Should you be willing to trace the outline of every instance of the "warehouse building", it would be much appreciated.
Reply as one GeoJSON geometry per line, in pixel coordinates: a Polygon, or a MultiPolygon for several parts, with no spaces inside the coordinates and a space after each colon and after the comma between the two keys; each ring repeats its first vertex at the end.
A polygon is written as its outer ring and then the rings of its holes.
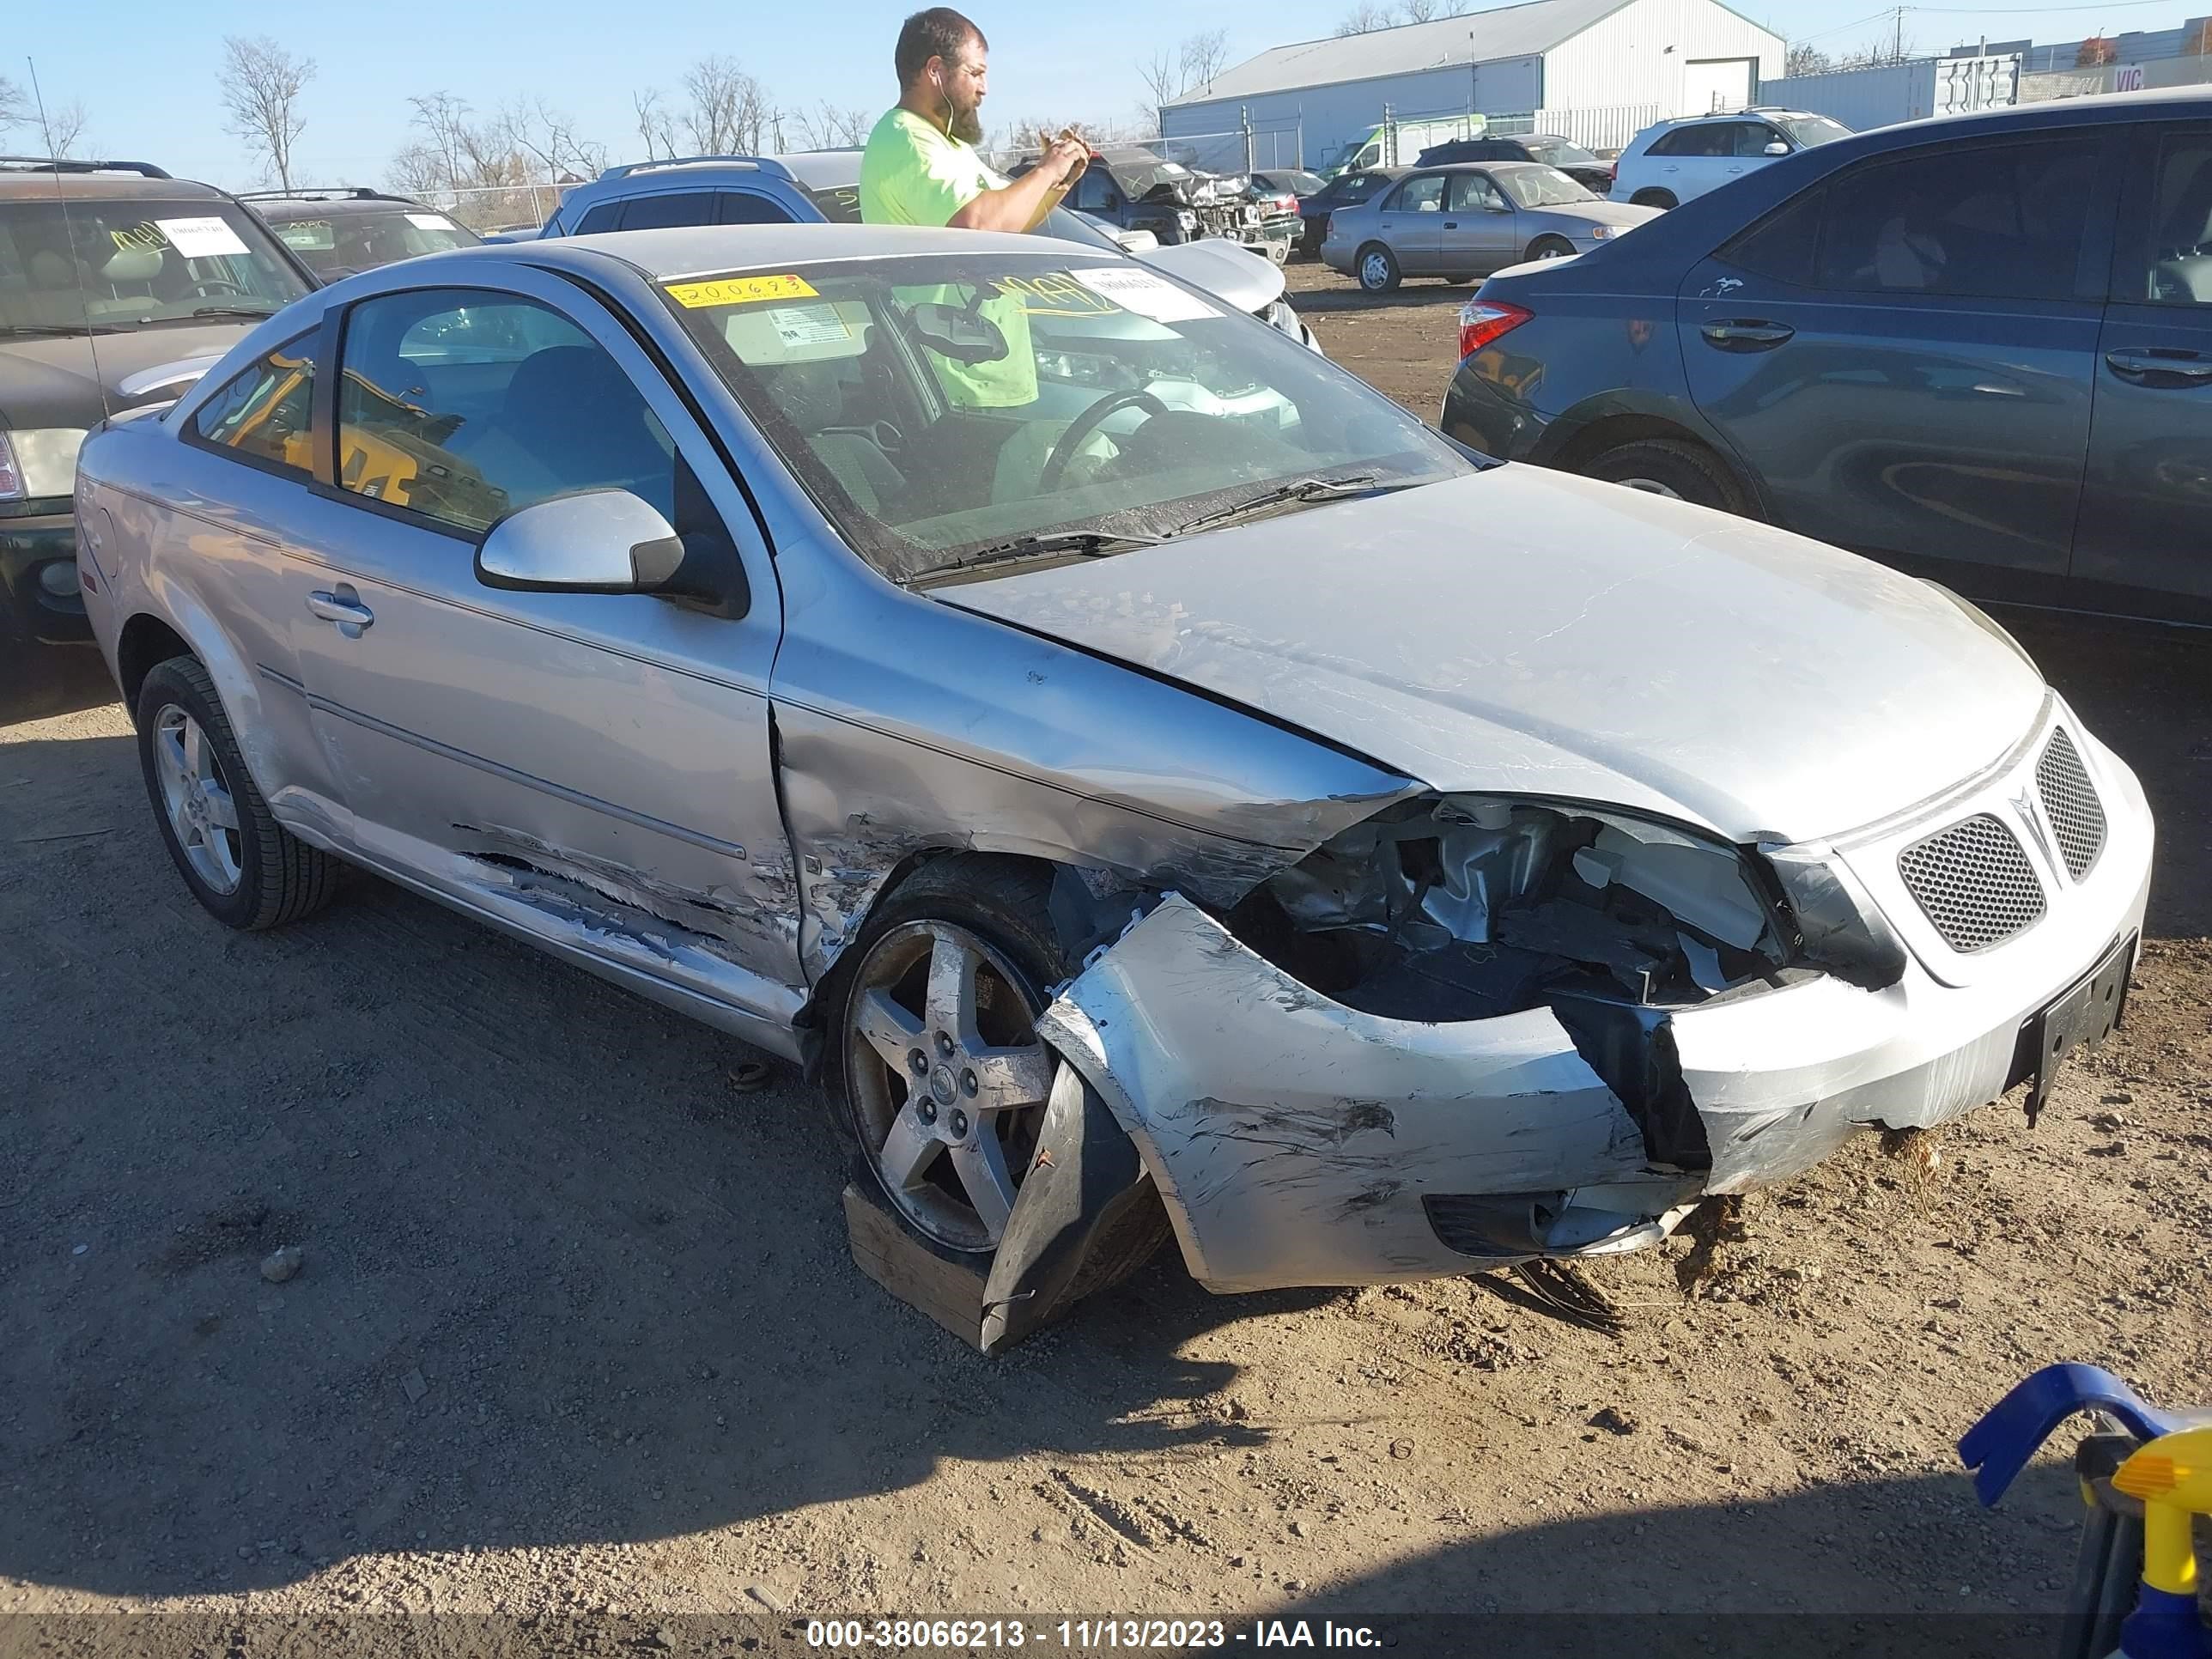
{"type": "Polygon", "coordinates": [[[1170,151],[1205,167],[1238,164],[1322,166],[1386,120],[1428,125],[1473,112],[1486,116],[1492,131],[1556,131],[1591,147],[1621,145],[1642,126],[1666,116],[1741,106],[1754,100],[1760,82],[1782,74],[1784,40],[1715,0],[1530,0],[1525,3],[1358,34],[1276,46],[1238,64],[1160,110],[1160,133],[1170,151]]]}

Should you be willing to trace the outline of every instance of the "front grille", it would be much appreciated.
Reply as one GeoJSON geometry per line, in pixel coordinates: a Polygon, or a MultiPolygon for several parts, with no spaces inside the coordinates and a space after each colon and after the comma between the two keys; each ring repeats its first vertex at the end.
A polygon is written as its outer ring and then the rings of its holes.
{"type": "Polygon", "coordinates": [[[2045,815],[2057,838],[2069,873],[2077,882],[2084,878],[2099,856],[2106,836],[2107,820],[2091,781],[2067,732],[2062,726],[2053,732],[2037,768],[2037,787],[2045,815]]]}
{"type": "Polygon", "coordinates": [[[2045,902],[2042,888],[2017,839],[1997,818],[1979,813],[1905,848],[1897,860],[1902,880],[1941,936],[1953,950],[1963,953],[1984,951],[2024,931],[2045,915],[2045,902]]]}

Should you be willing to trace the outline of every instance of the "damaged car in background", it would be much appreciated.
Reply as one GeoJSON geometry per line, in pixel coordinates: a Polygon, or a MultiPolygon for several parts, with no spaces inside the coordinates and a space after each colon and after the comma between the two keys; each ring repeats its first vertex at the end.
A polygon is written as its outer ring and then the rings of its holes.
{"type": "Polygon", "coordinates": [[[1780,531],[1644,493],[1476,457],[1283,335],[1136,261],[1042,239],[856,225],[662,229],[441,253],[344,281],[265,323],[168,414],[96,434],[79,473],[88,608],[137,727],[154,822],[201,905],[233,927],[267,927],[325,904],[354,862],[807,1067],[913,1235],[988,1275],[978,1341],[1000,1349],[1174,1239],[1212,1290],[1378,1283],[1654,1245],[1706,1200],[1790,1179],[1859,1130],[1929,1128],[2027,1083],[2033,1110],[2062,1060],[2119,1019],[2151,872],[2152,823],[2138,785],[1995,623],[1946,591],[1780,531]]]}

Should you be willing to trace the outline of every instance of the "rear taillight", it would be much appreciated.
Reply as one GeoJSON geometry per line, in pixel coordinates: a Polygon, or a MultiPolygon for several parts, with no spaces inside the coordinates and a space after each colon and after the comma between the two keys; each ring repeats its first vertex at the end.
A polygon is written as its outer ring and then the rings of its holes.
{"type": "Polygon", "coordinates": [[[1463,359],[1494,342],[1534,316],[1530,310],[1508,303],[1477,298],[1466,302],[1461,309],[1459,321],[1460,356],[1463,359]]]}

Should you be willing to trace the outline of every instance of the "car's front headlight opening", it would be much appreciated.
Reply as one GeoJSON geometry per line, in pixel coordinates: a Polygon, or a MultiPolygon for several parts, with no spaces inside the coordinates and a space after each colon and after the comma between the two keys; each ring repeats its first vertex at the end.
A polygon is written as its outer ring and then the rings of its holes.
{"type": "Polygon", "coordinates": [[[1794,931],[1743,850],[1675,826],[1597,806],[1455,795],[1405,802],[1340,836],[1255,890],[1231,920],[1243,938],[1309,985],[1346,1006],[1389,1017],[1437,1022],[1492,1018],[1566,997],[1656,1008],[1686,1006],[1774,980],[1792,959],[1794,931]]]}

